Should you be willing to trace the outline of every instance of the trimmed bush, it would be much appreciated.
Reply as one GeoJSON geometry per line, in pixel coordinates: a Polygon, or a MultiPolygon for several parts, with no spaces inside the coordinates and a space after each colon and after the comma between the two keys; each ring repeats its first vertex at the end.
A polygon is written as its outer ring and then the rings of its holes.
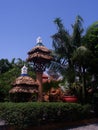
{"type": "Polygon", "coordinates": [[[74,121],[83,119],[88,118],[89,118],[90,114],[90,106],[88,105],[82,105],[75,103],[64,103],[60,102],[48,103],[44,102],[40,103],[36,102],[30,102],[26,103],[0,103],[0,118],[6,121],[7,125],[10,125],[19,127],[23,128],[36,125],[47,124],[50,122],[74,121]]]}

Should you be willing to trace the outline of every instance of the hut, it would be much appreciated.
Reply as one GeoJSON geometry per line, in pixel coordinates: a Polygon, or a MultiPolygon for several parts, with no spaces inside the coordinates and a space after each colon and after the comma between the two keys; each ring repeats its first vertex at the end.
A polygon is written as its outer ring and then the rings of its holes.
{"type": "Polygon", "coordinates": [[[38,90],[38,83],[33,79],[29,76],[28,77],[27,71],[27,67],[24,65],[21,70],[21,75],[17,78],[15,80],[12,84],[13,88],[9,91],[10,95],[11,101],[20,102],[34,101],[37,100],[38,90]]]}
{"type": "Polygon", "coordinates": [[[39,91],[38,96],[38,100],[41,101],[43,100],[43,97],[42,90],[43,92],[42,87],[42,77],[44,70],[45,72],[46,64],[50,62],[53,58],[51,55],[51,51],[48,49],[43,45],[41,37],[38,37],[37,39],[37,43],[35,47],[31,49],[28,53],[28,57],[27,60],[28,62],[32,62],[33,64],[34,69],[36,73],[36,80],[37,80],[39,85],[38,90],[39,91]]]}

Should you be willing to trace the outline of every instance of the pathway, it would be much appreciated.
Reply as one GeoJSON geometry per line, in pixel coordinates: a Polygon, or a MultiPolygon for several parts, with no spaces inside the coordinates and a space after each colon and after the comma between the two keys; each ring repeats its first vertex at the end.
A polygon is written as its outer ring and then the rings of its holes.
{"type": "Polygon", "coordinates": [[[90,124],[83,126],[73,128],[67,129],[64,130],[98,130],[98,123],[95,124],[90,124]]]}

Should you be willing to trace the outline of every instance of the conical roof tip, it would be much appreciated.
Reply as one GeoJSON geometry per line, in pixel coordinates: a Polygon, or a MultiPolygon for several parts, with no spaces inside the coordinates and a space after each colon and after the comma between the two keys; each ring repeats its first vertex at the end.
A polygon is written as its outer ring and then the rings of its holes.
{"type": "Polygon", "coordinates": [[[21,76],[28,76],[28,70],[27,72],[28,68],[24,65],[21,69],[21,76]]]}
{"type": "Polygon", "coordinates": [[[42,42],[42,38],[39,36],[36,40],[36,44],[37,42],[36,46],[44,46],[42,42]]]}

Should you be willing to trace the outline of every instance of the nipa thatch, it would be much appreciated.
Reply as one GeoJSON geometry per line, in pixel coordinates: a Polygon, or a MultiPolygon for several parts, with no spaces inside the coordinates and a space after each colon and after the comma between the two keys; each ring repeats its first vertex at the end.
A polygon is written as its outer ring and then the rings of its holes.
{"type": "Polygon", "coordinates": [[[13,88],[8,92],[11,93],[22,93],[20,92],[29,93],[37,93],[38,91],[38,84],[35,80],[28,76],[21,76],[17,78],[16,79],[12,84],[13,88]]]}
{"type": "Polygon", "coordinates": [[[50,53],[52,52],[47,48],[44,46],[37,46],[33,48],[27,53],[30,54],[37,52],[41,52],[50,53]]]}
{"type": "Polygon", "coordinates": [[[17,78],[16,79],[12,84],[13,86],[23,84],[29,85],[33,85],[38,86],[38,84],[35,80],[28,76],[21,76],[17,78]]]}
{"type": "Polygon", "coordinates": [[[38,93],[38,90],[32,87],[28,86],[16,86],[12,88],[9,92],[10,93],[38,93]]]}

